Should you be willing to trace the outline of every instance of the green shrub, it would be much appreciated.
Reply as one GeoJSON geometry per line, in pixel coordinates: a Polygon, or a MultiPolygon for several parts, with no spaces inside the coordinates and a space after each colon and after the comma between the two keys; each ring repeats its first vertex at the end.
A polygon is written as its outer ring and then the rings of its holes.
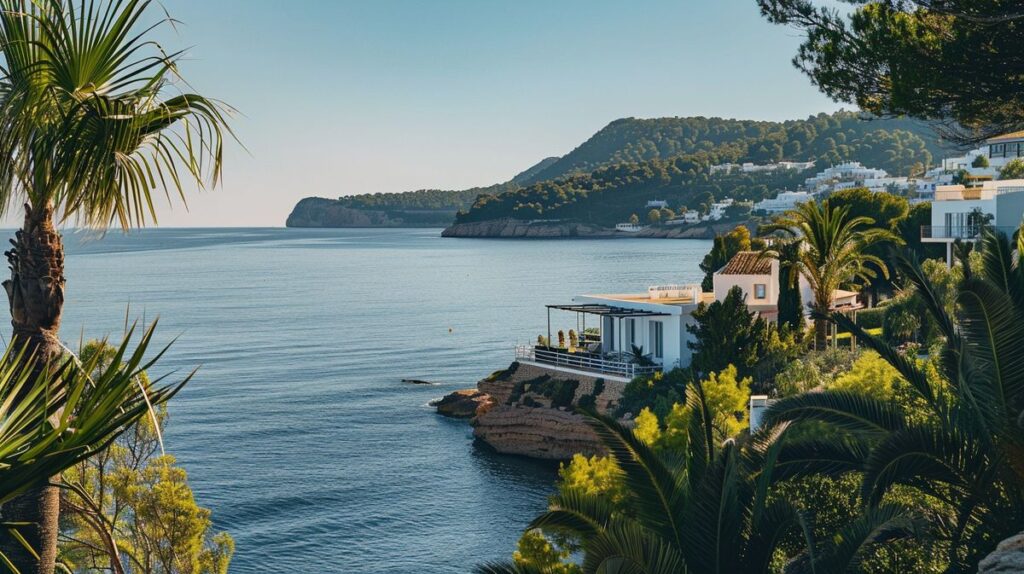
{"type": "Polygon", "coordinates": [[[666,373],[656,373],[650,376],[637,377],[626,386],[616,411],[616,416],[622,416],[627,413],[637,414],[645,408],[649,408],[660,419],[668,415],[672,408],[673,404],[683,402],[684,393],[686,388],[693,376],[691,370],[674,369],[666,373]]]}
{"type": "Polygon", "coordinates": [[[884,314],[887,306],[879,306],[874,308],[857,311],[856,321],[859,326],[865,329],[873,329],[882,327],[884,314]]]}
{"type": "Polygon", "coordinates": [[[588,394],[581,397],[577,404],[578,407],[585,410],[591,410],[591,411],[596,409],[596,396],[592,394],[588,394]]]}

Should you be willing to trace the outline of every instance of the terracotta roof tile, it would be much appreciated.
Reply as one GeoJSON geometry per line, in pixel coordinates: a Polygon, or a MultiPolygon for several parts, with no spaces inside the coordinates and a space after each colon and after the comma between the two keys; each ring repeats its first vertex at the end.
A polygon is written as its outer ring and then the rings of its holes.
{"type": "Polygon", "coordinates": [[[771,272],[771,265],[772,259],[758,252],[752,251],[743,251],[736,254],[718,273],[728,275],[769,275],[771,272]]]}

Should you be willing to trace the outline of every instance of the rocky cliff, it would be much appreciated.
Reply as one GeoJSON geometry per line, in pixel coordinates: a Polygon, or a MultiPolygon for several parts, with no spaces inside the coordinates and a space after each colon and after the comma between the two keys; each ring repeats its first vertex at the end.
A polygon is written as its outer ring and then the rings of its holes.
{"type": "Polygon", "coordinates": [[[526,364],[513,363],[508,369],[495,373],[479,382],[477,388],[453,393],[436,403],[439,413],[454,416],[472,417],[474,436],[499,452],[544,459],[563,460],[578,452],[589,455],[600,453],[602,449],[594,433],[575,409],[583,405],[603,413],[611,411],[621,397],[625,384],[594,377],[562,374],[526,364]]]}
{"type": "Polygon", "coordinates": [[[753,225],[756,229],[756,223],[748,221],[698,224],[690,226],[664,226],[650,227],[635,233],[620,232],[613,229],[577,222],[534,222],[511,219],[499,219],[477,222],[452,224],[442,232],[442,237],[481,238],[655,238],[678,239],[713,239],[716,234],[726,233],[738,225],[753,225]]]}
{"type": "Polygon", "coordinates": [[[398,209],[380,210],[348,207],[338,200],[315,197],[301,199],[286,220],[286,227],[315,228],[385,227],[443,227],[451,222],[455,214],[455,209],[398,209]]]}
{"type": "Polygon", "coordinates": [[[568,222],[563,223],[553,222],[533,222],[511,219],[494,220],[477,222],[452,224],[441,233],[443,237],[509,238],[605,238],[625,235],[614,230],[587,224],[568,222]]]}
{"type": "Polygon", "coordinates": [[[369,227],[393,225],[385,213],[377,211],[360,210],[344,207],[334,200],[315,197],[311,197],[300,200],[293,209],[286,222],[286,227],[369,227]]]}

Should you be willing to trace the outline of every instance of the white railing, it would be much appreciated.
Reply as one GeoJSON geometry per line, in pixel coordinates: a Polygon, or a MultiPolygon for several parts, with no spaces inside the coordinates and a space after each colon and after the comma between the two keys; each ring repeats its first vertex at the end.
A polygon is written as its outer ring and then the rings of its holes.
{"type": "Polygon", "coordinates": [[[632,362],[605,358],[584,352],[570,353],[566,351],[536,348],[532,345],[516,345],[515,360],[525,360],[537,363],[576,369],[620,376],[632,379],[638,376],[653,374],[662,370],[662,366],[644,366],[632,362]]]}
{"type": "Polygon", "coordinates": [[[701,301],[702,287],[698,284],[674,284],[670,285],[657,285],[648,287],[648,297],[653,300],[662,299],[674,299],[689,298],[696,302],[701,301]]]}

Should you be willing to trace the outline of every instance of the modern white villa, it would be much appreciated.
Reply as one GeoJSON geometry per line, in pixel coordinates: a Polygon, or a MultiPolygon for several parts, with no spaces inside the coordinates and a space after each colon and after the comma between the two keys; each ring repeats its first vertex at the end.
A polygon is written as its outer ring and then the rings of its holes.
{"type": "MultiPolygon", "coordinates": [[[[769,321],[776,322],[778,314],[779,263],[756,252],[740,252],[713,275],[713,292],[703,292],[699,284],[650,286],[645,293],[578,295],[568,304],[547,304],[548,326],[547,344],[518,345],[516,349],[516,361],[564,373],[596,376],[625,383],[637,376],[690,365],[693,353],[688,344],[696,340],[686,327],[695,324],[693,313],[700,303],[710,303],[724,298],[733,287],[740,287],[750,310],[769,321]],[[565,337],[566,344],[552,345],[564,337],[555,337],[559,330],[564,334],[571,329],[576,335],[576,346],[572,347],[572,337],[565,337]],[[641,348],[646,359],[638,360],[633,351],[634,347],[641,348]]],[[[837,290],[833,297],[833,309],[852,311],[858,309],[857,293],[837,290]]],[[[801,277],[800,286],[802,300],[812,300],[809,284],[801,277]]]]}
{"type": "Polygon", "coordinates": [[[754,205],[754,210],[772,214],[781,213],[795,208],[797,204],[809,201],[815,199],[815,195],[806,191],[790,191],[786,190],[780,192],[773,198],[767,198],[759,202],[754,205]]]}
{"type": "Polygon", "coordinates": [[[937,186],[932,204],[931,225],[922,227],[921,236],[923,242],[945,244],[947,263],[952,263],[952,245],[957,240],[973,240],[979,237],[983,224],[1011,233],[1018,227],[1024,214],[1024,179],[983,181],[976,185],[966,186],[961,184],[937,186]]]}

